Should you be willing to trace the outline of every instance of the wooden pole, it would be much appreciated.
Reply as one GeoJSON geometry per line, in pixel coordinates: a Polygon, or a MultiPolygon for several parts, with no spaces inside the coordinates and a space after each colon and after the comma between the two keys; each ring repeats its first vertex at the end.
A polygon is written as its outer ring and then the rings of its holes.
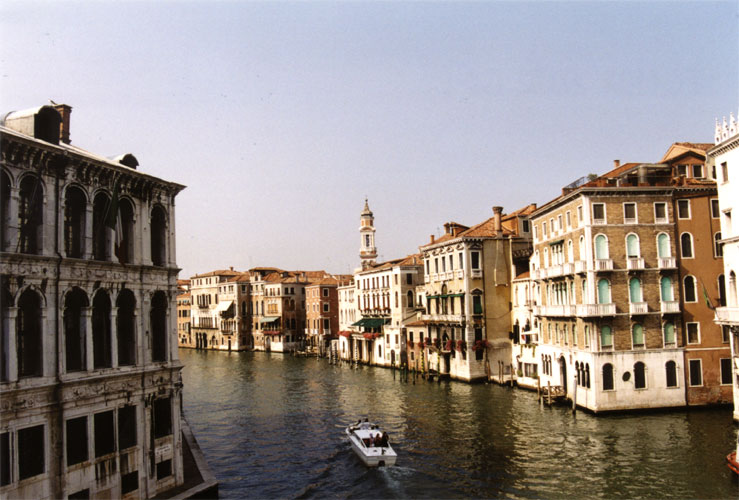
{"type": "Polygon", "coordinates": [[[547,403],[550,407],[551,405],[551,381],[548,381],[547,386],[547,403]]]}
{"type": "Polygon", "coordinates": [[[537,397],[540,402],[541,400],[541,382],[540,377],[537,376],[537,397]]]}

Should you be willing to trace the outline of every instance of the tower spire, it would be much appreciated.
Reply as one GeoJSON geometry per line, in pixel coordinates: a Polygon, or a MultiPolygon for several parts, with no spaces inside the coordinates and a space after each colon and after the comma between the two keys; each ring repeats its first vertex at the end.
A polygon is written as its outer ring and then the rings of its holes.
{"type": "Polygon", "coordinates": [[[367,196],[365,200],[364,208],[360,215],[360,229],[359,227],[361,241],[360,252],[360,260],[362,269],[365,269],[374,264],[377,257],[377,250],[375,244],[375,238],[374,217],[372,212],[369,207],[367,196]]]}

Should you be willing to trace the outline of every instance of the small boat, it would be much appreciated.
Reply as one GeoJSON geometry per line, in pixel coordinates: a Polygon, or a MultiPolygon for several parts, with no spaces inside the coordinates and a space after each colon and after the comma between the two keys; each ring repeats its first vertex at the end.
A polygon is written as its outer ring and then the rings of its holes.
{"type": "Polygon", "coordinates": [[[350,440],[352,448],[362,461],[368,466],[385,466],[394,465],[397,459],[397,455],[386,438],[383,443],[382,435],[387,436],[379,429],[377,425],[370,423],[365,420],[365,422],[359,422],[346,428],[345,431],[350,440]]]}
{"type": "Polygon", "coordinates": [[[728,454],[726,458],[728,468],[734,472],[734,473],[739,475],[739,462],[737,461],[739,448],[739,434],[737,437],[737,449],[728,454]]]}

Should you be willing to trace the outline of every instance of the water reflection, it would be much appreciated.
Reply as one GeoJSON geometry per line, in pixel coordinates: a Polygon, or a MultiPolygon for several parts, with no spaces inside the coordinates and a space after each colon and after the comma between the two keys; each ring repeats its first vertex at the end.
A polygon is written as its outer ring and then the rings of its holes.
{"type": "Polygon", "coordinates": [[[580,412],[574,417],[568,409],[540,407],[534,393],[486,384],[403,382],[389,370],[364,367],[360,369],[329,365],[324,361],[264,353],[221,353],[181,350],[185,387],[185,411],[202,448],[220,481],[223,498],[319,498],[334,496],[354,498],[481,497],[611,498],[615,497],[736,498],[739,491],[723,460],[734,441],[735,431],[729,410],[719,410],[597,417],[580,412]],[[344,425],[366,415],[378,421],[387,429],[399,456],[397,466],[383,469],[367,469],[354,455],[342,433],[344,425]]]}

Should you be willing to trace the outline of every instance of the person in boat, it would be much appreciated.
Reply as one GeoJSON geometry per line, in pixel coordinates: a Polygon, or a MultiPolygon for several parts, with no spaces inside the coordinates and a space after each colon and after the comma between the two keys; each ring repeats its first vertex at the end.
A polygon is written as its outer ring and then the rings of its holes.
{"type": "Polygon", "coordinates": [[[375,439],[371,432],[370,434],[369,443],[370,448],[375,446],[375,439]]]}
{"type": "Polygon", "coordinates": [[[387,432],[384,431],[381,437],[380,443],[383,448],[388,447],[389,441],[389,437],[387,433],[387,432]]]}

